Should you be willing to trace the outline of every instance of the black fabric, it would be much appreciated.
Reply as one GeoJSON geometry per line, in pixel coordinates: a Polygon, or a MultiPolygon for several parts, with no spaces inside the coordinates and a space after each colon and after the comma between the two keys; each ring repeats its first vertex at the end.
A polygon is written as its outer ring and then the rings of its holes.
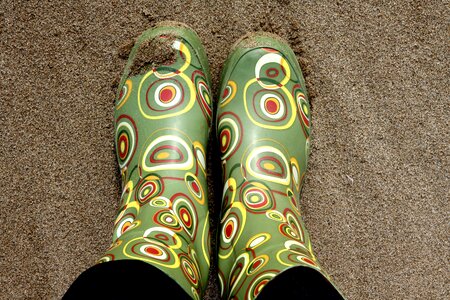
{"type": "Polygon", "coordinates": [[[268,282],[257,297],[257,300],[278,299],[283,299],[328,300],[344,300],[344,299],[331,283],[317,271],[311,268],[305,267],[295,267],[285,271],[278,275],[268,282]]]}
{"type": "MultiPolygon", "coordinates": [[[[70,287],[64,296],[62,300],[81,299],[187,299],[192,299],[176,282],[163,272],[149,264],[136,260],[121,260],[95,265],[81,274],[70,287]]],[[[344,300],[337,290],[320,273],[313,269],[305,267],[296,267],[287,270],[273,278],[262,290],[257,300],[277,299],[334,300],[344,300]]]]}
{"type": "Polygon", "coordinates": [[[64,300],[79,299],[182,299],[191,299],[181,287],[172,279],[167,275],[158,269],[144,262],[135,260],[118,260],[99,264],[92,267],[81,274],[70,287],[63,298],[64,300]]]}

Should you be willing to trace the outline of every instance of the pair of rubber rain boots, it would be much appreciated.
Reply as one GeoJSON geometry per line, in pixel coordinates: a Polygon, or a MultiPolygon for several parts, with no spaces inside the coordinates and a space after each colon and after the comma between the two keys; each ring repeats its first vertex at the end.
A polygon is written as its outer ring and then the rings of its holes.
{"type": "Polygon", "coordinates": [[[113,243],[99,262],[118,260],[139,260],[156,267],[170,277],[193,299],[201,298],[207,285],[210,265],[210,234],[206,178],[208,137],[215,109],[217,136],[221,157],[224,184],[218,244],[218,273],[222,299],[254,299],[270,281],[289,269],[303,267],[315,270],[325,278],[329,278],[319,265],[313,253],[309,236],[301,217],[298,201],[306,170],[309,151],[310,111],[303,76],[293,51],[278,36],[262,33],[250,34],[240,39],[234,46],[222,72],[219,101],[214,106],[211,95],[211,81],[206,54],[196,33],[185,25],[166,21],[144,32],[135,42],[119,85],[115,107],[115,139],[117,155],[123,182],[123,191],[114,230],[113,243]]]}

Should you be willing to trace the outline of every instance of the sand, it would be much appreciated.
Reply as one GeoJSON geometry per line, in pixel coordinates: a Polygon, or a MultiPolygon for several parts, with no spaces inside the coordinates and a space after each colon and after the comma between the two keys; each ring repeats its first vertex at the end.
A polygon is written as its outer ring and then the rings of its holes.
{"type": "MultiPolygon", "coordinates": [[[[217,92],[219,74],[230,47],[241,36],[251,30],[265,30],[279,34],[291,43],[304,69],[312,98],[313,130],[313,150],[302,202],[302,210],[318,257],[348,299],[449,299],[449,228],[448,223],[449,201],[449,116],[448,1],[226,1],[135,1],[132,7],[121,1],[3,1],[0,7],[0,136],[0,183],[0,282],[1,298],[59,299],[77,275],[95,262],[109,245],[119,194],[119,178],[113,143],[113,81],[122,72],[125,62],[120,56],[122,45],[156,22],[169,19],[187,23],[198,32],[205,45],[211,64],[215,96],[217,92]]],[[[213,212],[217,213],[220,189],[211,175],[209,195],[213,212]]],[[[218,299],[217,281],[211,280],[206,299],[218,299]]],[[[218,174],[217,158],[213,157],[209,170],[218,174]]]]}

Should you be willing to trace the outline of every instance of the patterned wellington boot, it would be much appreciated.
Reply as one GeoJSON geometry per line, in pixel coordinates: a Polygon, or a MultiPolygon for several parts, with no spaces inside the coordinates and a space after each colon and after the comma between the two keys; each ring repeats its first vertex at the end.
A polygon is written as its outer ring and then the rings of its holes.
{"type": "MultiPolygon", "coordinates": [[[[279,37],[263,33],[247,35],[237,43],[229,57],[222,73],[221,98],[218,105],[217,128],[225,187],[224,185],[220,238],[219,261],[221,292],[224,299],[254,299],[266,284],[281,273],[294,267],[301,266],[315,270],[328,282],[328,277],[317,261],[313,253],[309,236],[301,217],[298,201],[307,165],[309,149],[310,121],[309,105],[303,77],[294,53],[279,37]]],[[[295,288],[303,283],[297,279],[295,288]]]]}
{"type": "Polygon", "coordinates": [[[145,262],[159,269],[176,281],[184,290],[196,300],[201,296],[207,284],[210,254],[205,152],[210,126],[212,110],[209,91],[210,77],[205,53],[197,34],[183,24],[165,22],[143,33],[134,45],[120,83],[115,110],[115,134],[117,155],[123,182],[123,191],[114,229],[112,245],[99,262],[118,260],[137,260],[145,262]]]}

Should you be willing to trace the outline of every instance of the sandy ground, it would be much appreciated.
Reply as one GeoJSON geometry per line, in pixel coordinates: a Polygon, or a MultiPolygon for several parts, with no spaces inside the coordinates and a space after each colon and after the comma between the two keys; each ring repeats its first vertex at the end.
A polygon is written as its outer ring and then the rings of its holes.
{"type": "MultiPolygon", "coordinates": [[[[448,224],[449,200],[449,118],[448,1],[210,1],[133,1],[133,5],[125,5],[123,1],[1,1],[0,7],[0,136],[0,171],[1,193],[0,200],[0,297],[4,299],[20,298],[53,299],[60,298],[76,276],[99,258],[110,242],[113,220],[119,195],[119,179],[113,144],[113,101],[112,82],[120,74],[125,62],[117,56],[120,45],[158,21],[169,19],[185,22],[197,30],[205,45],[211,63],[216,95],[218,75],[232,43],[248,31],[263,29],[277,33],[289,40],[305,69],[312,98],[313,126],[313,151],[302,204],[305,220],[313,239],[314,247],[320,260],[349,299],[449,299],[449,228],[448,224]]],[[[217,299],[217,282],[212,279],[206,299],[217,299]]],[[[220,188],[211,183],[210,202],[219,201],[220,188]]],[[[211,171],[217,173],[217,164],[211,163],[211,171]]]]}

